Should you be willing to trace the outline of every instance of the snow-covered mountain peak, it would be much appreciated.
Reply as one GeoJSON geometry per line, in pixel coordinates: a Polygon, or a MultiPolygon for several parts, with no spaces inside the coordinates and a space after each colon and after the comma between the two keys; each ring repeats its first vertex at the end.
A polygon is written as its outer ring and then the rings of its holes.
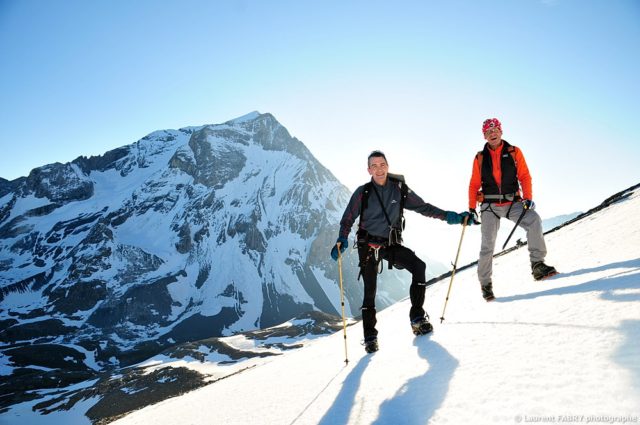
{"type": "MultiPolygon", "coordinates": [[[[340,310],[338,270],[328,254],[335,239],[343,207],[351,194],[322,164],[270,114],[253,113],[227,123],[153,132],[136,142],[93,157],[80,157],[67,164],[50,164],[33,170],[28,177],[1,183],[0,206],[0,332],[0,359],[5,375],[14,373],[34,388],[43,389],[42,382],[62,382],[69,385],[94,379],[97,373],[128,366],[184,343],[268,327],[314,310],[336,315],[340,310]],[[47,351],[46,358],[36,356],[47,351]]],[[[358,315],[363,290],[356,278],[356,258],[345,259],[345,305],[349,315],[358,315]]],[[[378,291],[381,308],[407,295],[407,284],[390,272],[378,291]]]]}
{"type": "Polygon", "coordinates": [[[262,115],[257,111],[253,111],[249,113],[234,119],[230,120],[225,123],[230,125],[237,124],[249,121],[252,121],[260,117],[262,115]]]}

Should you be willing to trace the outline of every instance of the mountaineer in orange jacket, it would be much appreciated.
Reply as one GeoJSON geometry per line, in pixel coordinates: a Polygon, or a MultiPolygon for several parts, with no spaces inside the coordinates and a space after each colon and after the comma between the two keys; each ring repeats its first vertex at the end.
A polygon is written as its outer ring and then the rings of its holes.
{"type": "Polygon", "coordinates": [[[492,286],[492,262],[496,239],[501,217],[516,222],[524,214],[519,224],[526,231],[532,271],[535,280],[541,280],[557,273],[555,269],[543,263],[547,252],[542,230],[541,218],[534,209],[531,178],[526,162],[521,150],[502,139],[501,123],[496,117],[484,121],[482,129],[486,142],[482,151],[475,155],[469,187],[469,209],[473,222],[478,220],[476,205],[480,203],[481,225],[481,246],[478,263],[478,275],[484,299],[488,301],[495,299],[492,286]]]}

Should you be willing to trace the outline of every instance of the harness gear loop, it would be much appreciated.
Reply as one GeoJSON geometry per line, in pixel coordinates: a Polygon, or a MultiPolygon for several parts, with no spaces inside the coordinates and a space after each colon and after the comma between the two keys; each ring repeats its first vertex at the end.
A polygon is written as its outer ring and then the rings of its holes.
{"type": "MultiPolygon", "coordinates": [[[[367,243],[366,246],[367,251],[363,261],[362,258],[359,264],[359,273],[357,279],[358,281],[362,275],[364,270],[369,262],[373,258],[375,261],[375,265],[377,272],[377,274],[381,274],[383,270],[382,263],[382,259],[379,252],[381,248],[385,248],[384,245],[375,244],[371,243],[367,243]]],[[[359,246],[359,249],[364,249],[364,244],[359,246]]]]}

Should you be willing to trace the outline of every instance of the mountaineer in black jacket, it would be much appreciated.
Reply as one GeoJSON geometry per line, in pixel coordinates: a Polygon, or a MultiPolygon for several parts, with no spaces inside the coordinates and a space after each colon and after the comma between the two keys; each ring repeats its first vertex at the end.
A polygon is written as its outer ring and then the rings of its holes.
{"type": "Polygon", "coordinates": [[[410,293],[411,306],[410,317],[413,334],[422,335],[431,332],[432,328],[427,315],[423,307],[426,287],[425,264],[413,251],[402,245],[401,233],[403,229],[403,207],[428,217],[440,219],[450,224],[462,224],[468,212],[458,213],[443,210],[423,201],[418,195],[408,188],[401,176],[389,174],[386,156],[381,151],[373,151],[368,158],[368,171],[372,178],[370,182],[358,188],[353,194],[341,220],[339,236],[331,252],[332,259],[337,260],[339,249],[341,254],[348,246],[348,237],[356,218],[360,216],[357,234],[360,273],[364,282],[364,296],[362,311],[365,350],[369,353],[378,351],[375,299],[377,287],[377,276],[381,260],[386,259],[390,267],[403,268],[412,274],[410,293]]]}

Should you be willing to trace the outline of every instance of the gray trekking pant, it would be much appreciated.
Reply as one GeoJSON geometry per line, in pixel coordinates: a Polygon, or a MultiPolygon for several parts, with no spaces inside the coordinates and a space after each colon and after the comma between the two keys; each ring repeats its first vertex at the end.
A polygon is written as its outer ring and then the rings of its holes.
{"type": "MultiPolygon", "coordinates": [[[[491,282],[492,272],[492,262],[495,246],[497,234],[500,226],[500,218],[506,217],[515,223],[520,216],[523,210],[523,206],[521,202],[514,202],[509,212],[510,205],[496,206],[495,204],[483,203],[480,208],[481,214],[481,246],[478,263],[478,277],[481,285],[485,285],[491,282]],[[507,211],[510,215],[507,217],[507,211]]],[[[526,232],[529,252],[531,262],[544,261],[547,251],[543,235],[541,218],[535,210],[528,210],[519,224],[526,232]]]]}

